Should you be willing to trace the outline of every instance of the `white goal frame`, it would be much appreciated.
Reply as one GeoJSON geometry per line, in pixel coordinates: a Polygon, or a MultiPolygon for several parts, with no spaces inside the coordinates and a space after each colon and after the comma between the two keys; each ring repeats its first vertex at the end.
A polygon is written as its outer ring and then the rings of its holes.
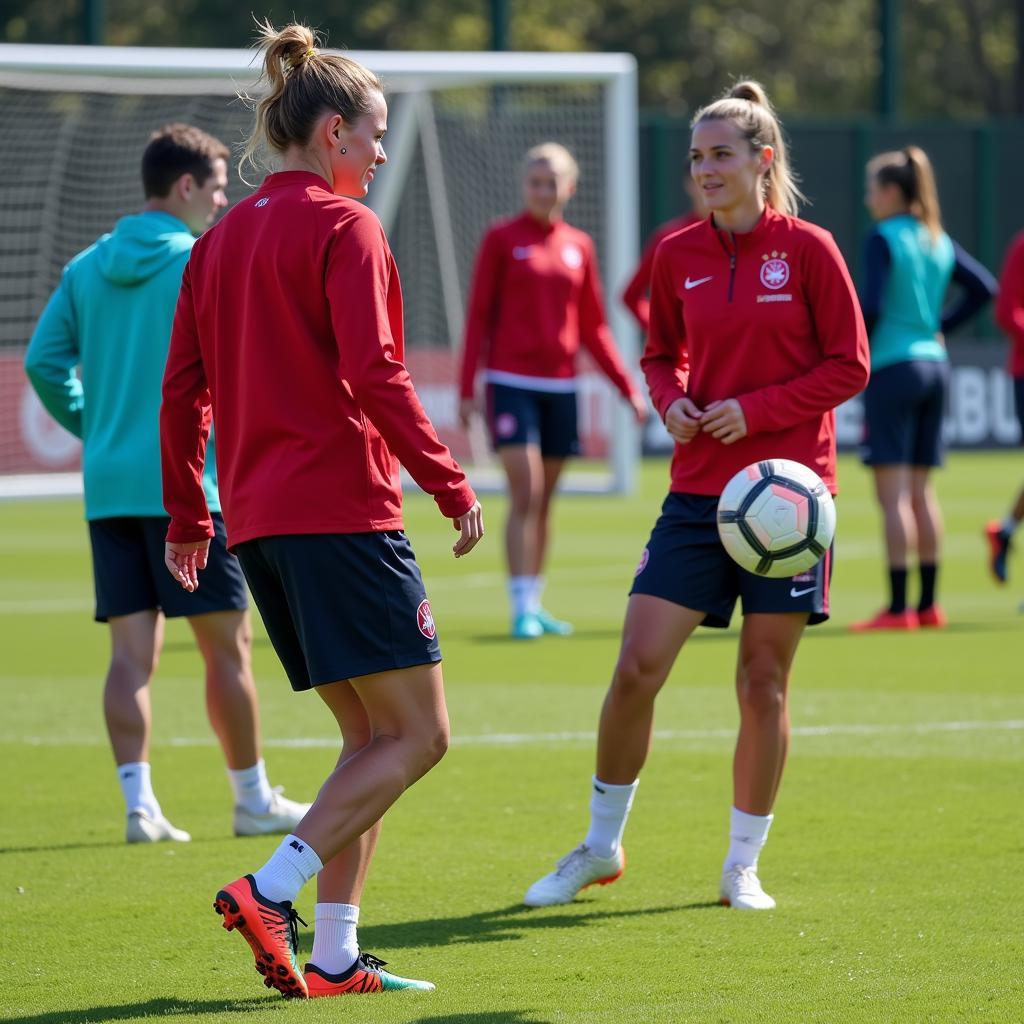
{"type": "MultiPolygon", "coordinates": [[[[418,138],[425,149],[437,144],[429,104],[429,92],[441,88],[506,85],[599,84],[603,99],[605,194],[602,198],[605,233],[603,260],[609,324],[627,365],[637,367],[639,332],[618,298],[638,259],[639,198],[637,68],[634,56],[620,53],[428,52],[345,51],[384,78],[391,100],[389,157],[369,200],[388,230],[418,138]]],[[[141,94],[201,93],[230,96],[254,90],[257,71],[253,50],[0,44],[0,86],[29,89],[141,94]]],[[[627,493],[635,491],[641,434],[626,403],[615,401],[609,432],[609,480],[575,486],[568,480],[569,490],[627,493]]],[[[465,297],[461,295],[450,240],[445,237],[444,190],[428,180],[428,194],[436,218],[443,301],[447,312],[453,350],[459,346],[465,297]]]]}

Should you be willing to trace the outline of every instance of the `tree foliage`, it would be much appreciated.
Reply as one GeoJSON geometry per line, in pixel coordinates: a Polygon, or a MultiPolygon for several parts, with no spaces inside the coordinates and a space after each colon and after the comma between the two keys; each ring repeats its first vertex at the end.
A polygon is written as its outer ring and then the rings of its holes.
{"type": "MultiPolygon", "coordinates": [[[[822,117],[870,112],[875,108],[878,73],[878,0],[784,0],[772,4],[745,0],[562,0],[509,0],[511,46],[516,49],[551,51],[630,51],[639,58],[642,104],[684,114],[719,93],[730,80],[743,75],[759,78],[786,113],[822,117]]],[[[1021,103],[1018,41],[1024,34],[1016,19],[1024,19],[1022,0],[899,0],[903,113],[910,117],[962,117],[1010,113],[1021,103]]],[[[290,3],[270,2],[256,12],[282,24],[296,13],[320,28],[331,45],[359,49],[486,50],[491,35],[489,0],[364,0],[358,5],[326,0],[304,12],[290,3]]],[[[105,0],[108,43],[121,45],[237,47],[253,38],[251,6],[225,0],[105,0]]],[[[82,0],[3,0],[0,32],[8,42],[72,43],[82,41],[82,0]]]]}

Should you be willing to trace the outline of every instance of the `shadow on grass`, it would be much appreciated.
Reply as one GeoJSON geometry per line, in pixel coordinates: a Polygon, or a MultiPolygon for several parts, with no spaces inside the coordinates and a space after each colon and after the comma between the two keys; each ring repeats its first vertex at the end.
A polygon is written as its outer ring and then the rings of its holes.
{"type": "Polygon", "coordinates": [[[511,1010],[509,1011],[491,1011],[487,1012],[435,1015],[418,1018],[410,1024],[433,1024],[441,1022],[445,1024],[551,1024],[551,1022],[534,1017],[530,1011],[511,1010]]]}
{"type": "MultiPolygon", "coordinates": [[[[388,949],[498,942],[518,939],[533,930],[587,927],[618,919],[675,913],[680,911],[719,908],[718,902],[701,902],[683,905],[625,910],[592,910],[586,903],[573,904],[571,908],[532,909],[519,904],[462,916],[434,918],[360,927],[360,938],[363,948],[382,952],[385,957],[388,949]]],[[[309,949],[312,942],[312,929],[304,933],[304,946],[309,949]]]]}
{"type": "MultiPolygon", "coordinates": [[[[135,845],[140,850],[151,849],[158,844],[162,852],[172,852],[178,844],[169,843],[153,844],[144,843],[136,844],[127,844],[124,839],[117,840],[87,841],[72,843],[26,846],[0,847],[0,855],[72,851],[85,849],[122,848],[135,845]]],[[[198,844],[220,841],[217,837],[195,839],[194,836],[189,845],[194,847],[198,844]]],[[[225,835],[224,839],[236,842],[238,838],[225,835]]]]}
{"type": "Polygon", "coordinates": [[[105,1022],[152,1016],[167,1017],[191,1016],[227,1012],[265,1012],[285,1005],[286,1000],[267,997],[258,997],[242,999],[220,999],[197,1001],[182,1000],[172,997],[150,999],[144,1002],[55,1011],[26,1016],[4,1016],[6,1024],[101,1024],[105,1022]]]}

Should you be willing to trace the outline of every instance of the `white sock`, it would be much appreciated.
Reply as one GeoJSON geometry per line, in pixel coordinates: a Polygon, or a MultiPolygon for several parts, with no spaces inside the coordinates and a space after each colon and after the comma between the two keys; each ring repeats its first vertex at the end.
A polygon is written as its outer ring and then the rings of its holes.
{"type": "Polygon", "coordinates": [[[528,611],[533,614],[539,613],[542,608],[542,596],[544,589],[545,581],[543,576],[526,577],[531,581],[531,586],[528,601],[528,611]]]}
{"type": "Polygon", "coordinates": [[[151,818],[162,818],[162,810],[151,785],[151,765],[146,762],[129,762],[117,766],[117,772],[126,807],[126,813],[130,814],[140,810],[151,818]]]}
{"type": "Polygon", "coordinates": [[[602,782],[595,776],[592,781],[592,793],[590,805],[591,820],[585,843],[598,857],[609,858],[615,855],[621,844],[622,835],[638,784],[638,779],[629,785],[614,785],[602,782]]]}
{"type": "Polygon", "coordinates": [[[730,846],[723,865],[723,871],[736,866],[742,866],[756,869],[759,855],[765,843],[774,816],[770,814],[766,816],[759,816],[746,813],[732,807],[730,814],[730,846]]]}
{"type": "Polygon", "coordinates": [[[359,907],[355,905],[334,903],[316,903],[315,908],[313,948],[309,961],[323,972],[334,975],[341,974],[353,965],[359,954],[357,938],[357,928],[359,916],[359,907]]]}
{"type": "Polygon", "coordinates": [[[236,770],[228,769],[228,775],[233,790],[236,805],[254,814],[264,814],[269,810],[273,794],[267,776],[263,758],[250,768],[236,770]]]}
{"type": "Polygon", "coordinates": [[[525,576],[513,576],[508,578],[507,587],[513,620],[530,611],[530,603],[535,577],[525,576]]]}
{"type": "Polygon", "coordinates": [[[1005,517],[1000,529],[1005,533],[1007,537],[1012,537],[1016,529],[1019,525],[1020,521],[1013,516],[1012,512],[1005,517]]]}
{"type": "Polygon", "coordinates": [[[274,902],[294,902],[303,886],[323,868],[321,860],[309,844],[290,833],[282,841],[278,848],[265,865],[253,874],[257,889],[266,898],[274,902]]]}

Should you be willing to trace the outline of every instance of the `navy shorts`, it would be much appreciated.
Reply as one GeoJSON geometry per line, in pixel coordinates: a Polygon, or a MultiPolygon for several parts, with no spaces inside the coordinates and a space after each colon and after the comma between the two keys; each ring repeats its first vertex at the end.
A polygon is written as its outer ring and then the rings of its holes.
{"type": "Polygon", "coordinates": [[[294,691],[300,691],[340,680],[441,661],[440,646],[422,578],[409,541],[401,531],[352,534],[277,535],[243,542],[235,548],[255,602],[294,691]]]}
{"type": "Polygon", "coordinates": [[[737,598],[741,600],[743,614],[807,613],[811,626],[829,619],[829,589],[832,567],[832,548],[814,568],[791,578],[773,579],[759,576],[743,569],[728,555],[717,534],[717,497],[671,492],[664,501],[661,513],[638,565],[630,595],[641,594],[657,597],[706,614],[702,625],[721,628],[728,627],[737,598]]]}
{"type": "Polygon", "coordinates": [[[1024,377],[1013,377],[1015,410],[1020,427],[1021,435],[1020,443],[1024,445],[1024,377]]]}
{"type": "Polygon", "coordinates": [[[494,449],[510,445],[538,445],[544,457],[561,458],[578,455],[579,447],[577,416],[577,397],[575,392],[545,392],[490,382],[487,386],[487,419],[494,449]]]}
{"type": "Polygon", "coordinates": [[[917,360],[897,363],[873,372],[864,395],[865,431],[862,447],[862,461],[869,466],[905,465],[917,467],[936,467],[942,465],[944,452],[942,437],[943,417],[950,373],[948,361],[917,360]]]}
{"type": "Polygon", "coordinates": [[[96,601],[95,620],[101,622],[142,611],[160,609],[168,619],[231,610],[245,610],[248,606],[246,586],[238,561],[227,549],[224,523],[220,514],[212,514],[215,535],[210,544],[207,567],[200,571],[200,587],[190,594],[171,576],[164,564],[165,541],[170,519],[166,517],[113,517],[92,520],[88,523],[92,550],[96,601]]]}

